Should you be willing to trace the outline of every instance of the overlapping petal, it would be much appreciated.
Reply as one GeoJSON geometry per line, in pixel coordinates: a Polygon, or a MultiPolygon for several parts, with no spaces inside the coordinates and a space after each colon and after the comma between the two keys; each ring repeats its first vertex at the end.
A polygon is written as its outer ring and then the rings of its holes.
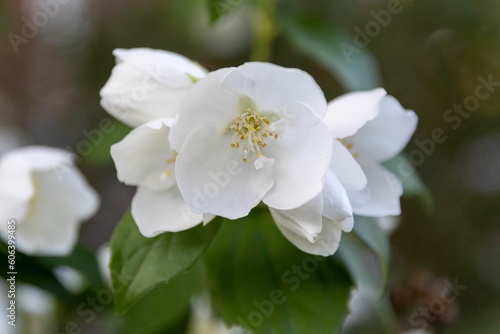
{"type": "Polygon", "coordinates": [[[348,232],[352,230],[353,226],[353,218],[352,209],[346,192],[337,178],[334,173],[330,172],[326,175],[324,190],[312,200],[300,207],[290,210],[279,210],[270,208],[270,211],[276,224],[285,237],[297,247],[303,251],[312,254],[326,256],[334,254],[338,247],[340,242],[342,231],[348,232]]]}
{"type": "Polygon", "coordinates": [[[348,139],[353,146],[354,150],[364,157],[368,158],[381,162],[392,158],[401,152],[408,142],[415,131],[418,121],[416,114],[410,110],[405,110],[397,100],[391,96],[385,96],[380,103],[380,112],[374,119],[369,121],[352,136],[348,139]]]}
{"type": "Polygon", "coordinates": [[[202,222],[202,215],[193,213],[185,203],[177,187],[164,191],[154,191],[144,187],[139,187],[133,199],[131,211],[133,217],[142,235],[149,237],[154,237],[165,232],[179,232],[194,227],[202,222]]]}
{"type": "Polygon", "coordinates": [[[116,165],[118,179],[128,185],[144,186],[152,190],[158,191],[168,189],[175,185],[175,177],[174,173],[175,159],[175,154],[168,144],[169,127],[171,120],[168,119],[149,122],[132,130],[123,140],[111,147],[111,155],[116,165]]]}
{"type": "Polygon", "coordinates": [[[171,149],[168,142],[170,127],[173,123],[173,119],[159,119],[142,125],[134,129],[120,142],[112,146],[111,153],[116,167],[119,180],[126,184],[139,186],[132,202],[132,215],[141,233],[147,237],[153,237],[164,232],[176,232],[192,228],[203,221],[202,215],[193,213],[186,204],[177,186],[175,176],[175,162],[177,158],[176,152],[171,149]]]}
{"type": "Polygon", "coordinates": [[[368,181],[367,187],[371,193],[368,201],[361,201],[356,198],[360,194],[351,193],[349,195],[354,198],[351,201],[353,205],[353,210],[355,214],[366,216],[379,217],[390,215],[398,215],[401,213],[400,202],[400,198],[403,193],[402,184],[396,176],[377,163],[362,165],[368,181]],[[357,203],[363,203],[360,205],[357,203]]]}
{"type": "Polygon", "coordinates": [[[351,92],[340,96],[328,103],[328,110],[323,120],[327,125],[335,138],[345,138],[353,135],[370,120],[374,119],[378,114],[380,110],[380,102],[387,93],[382,87],[368,91],[351,92]]]}

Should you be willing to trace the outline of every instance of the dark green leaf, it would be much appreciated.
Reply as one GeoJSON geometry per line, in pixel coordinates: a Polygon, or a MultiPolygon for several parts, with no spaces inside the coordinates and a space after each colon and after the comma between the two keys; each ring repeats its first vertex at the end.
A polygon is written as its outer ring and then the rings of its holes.
{"type": "Polygon", "coordinates": [[[175,327],[184,326],[190,312],[190,302],[192,294],[201,290],[202,282],[202,270],[198,264],[186,273],[182,273],[173,279],[167,284],[159,284],[141,299],[124,315],[125,319],[125,325],[123,331],[126,334],[153,334],[158,333],[173,332],[178,333],[182,331],[175,327]],[[172,331],[173,327],[177,331],[172,331]]]}
{"type": "Polygon", "coordinates": [[[238,325],[257,333],[334,333],[339,330],[348,311],[347,304],[352,283],[345,269],[330,258],[319,257],[303,253],[284,238],[276,227],[268,211],[264,209],[256,209],[249,216],[236,221],[226,221],[213,245],[207,254],[209,281],[214,305],[227,323],[238,325]]]}
{"type": "Polygon", "coordinates": [[[112,254],[110,265],[113,286],[115,294],[115,312],[119,314],[124,312],[144,295],[158,284],[164,282],[168,282],[177,275],[190,269],[207,249],[219,229],[220,223],[217,218],[206,226],[199,226],[179,233],[164,233],[154,238],[147,238],[141,235],[130,213],[127,213],[118,226],[111,240],[111,250],[112,254]]]}
{"type": "Polygon", "coordinates": [[[348,34],[330,20],[322,17],[298,17],[286,16],[281,19],[281,23],[288,38],[296,48],[313,58],[327,69],[336,77],[346,90],[357,90],[370,89],[382,85],[377,63],[371,52],[364,48],[362,49],[356,48],[353,44],[353,37],[348,34]]]}

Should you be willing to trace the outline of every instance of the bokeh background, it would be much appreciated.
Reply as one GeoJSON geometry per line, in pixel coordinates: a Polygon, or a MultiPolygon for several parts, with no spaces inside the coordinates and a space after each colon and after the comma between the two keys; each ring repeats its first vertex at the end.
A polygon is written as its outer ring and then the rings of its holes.
{"type": "MultiPolygon", "coordinates": [[[[392,253],[391,272],[388,292],[402,331],[414,328],[411,315],[423,308],[436,306],[447,280],[465,287],[452,303],[447,303],[424,322],[430,333],[500,333],[500,164],[500,2],[492,0],[466,1],[401,0],[402,10],[368,42],[363,51],[369,53],[375,62],[384,88],[407,108],[415,110],[420,120],[416,133],[405,151],[432,196],[404,196],[401,223],[391,236],[392,253]],[[470,102],[482,80],[499,83],[492,86],[489,96],[461,114],[447,111],[457,105],[470,102]],[[442,129],[439,142],[432,140],[435,129],[442,129]]],[[[80,159],[78,165],[101,196],[102,204],[98,214],[82,226],[80,237],[83,245],[93,251],[108,241],[116,224],[128,208],[134,189],[119,183],[109,155],[109,146],[123,137],[130,129],[115,121],[113,131],[93,138],[89,135],[105,119],[113,119],[99,105],[99,91],[109,77],[115,61],[111,51],[116,48],[149,47],[177,52],[197,61],[209,70],[242,64],[250,58],[255,27],[260,24],[251,5],[231,10],[239,2],[229,1],[228,14],[216,24],[211,24],[207,0],[107,0],[60,0],[57,13],[42,27],[14,47],[8,36],[12,33],[22,36],[23,24],[42,8],[38,0],[2,1],[0,10],[0,153],[17,146],[36,144],[65,148],[75,152],[80,159]]],[[[373,11],[385,10],[391,1],[365,0],[293,0],[280,2],[277,16],[303,15],[312,21],[325,18],[354,40],[359,29],[364,30],[367,23],[374,20],[373,11]]],[[[281,65],[300,68],[313,74],[329,100],[350,89],[342,80],[294,44],[294,37],[278,31],[274,41],[270,61],[281,65]]],[[[354,333],[379,333],[375,312],[366,310],[345,332],[354,333]]],[[[84,333],[111,333],[114,321],[107,311],[98,316],[103,319],[83,326],[84,333]]],[[[65,322],[77,315],[58,310],[65,322]]],[[[373,80],[366,74],[366,89],[373,80]]],[[[78,299],[70,302],[78,306],[78,299]]]]}

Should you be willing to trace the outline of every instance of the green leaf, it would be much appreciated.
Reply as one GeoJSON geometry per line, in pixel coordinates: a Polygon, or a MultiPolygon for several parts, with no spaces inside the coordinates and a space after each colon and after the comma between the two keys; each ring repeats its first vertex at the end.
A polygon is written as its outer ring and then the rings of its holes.
{"type": "Polygon", "coordinates": [[[213,23],[220,19],[225,15],[230,13],[240,6],[245,0],[208,0],[210,15],[211,22],[213,23]]]}
{"type": "Polygon", "coordinates": [[[432,194],[419,175],[415,168],[414,168],[403,153],[390,160],[384,162],[384,166],[397,176],[400,181],[402,182],[405,196],[416,196],[420,198],[423,207],[429,212],[433,211],[434,207],[434,200],[432,194]]]}
{"type": "Polygon", "coordinates": [[[308,55],[322,65],[336,77],[346,90],[359,90],[370,89],[381,85],[380,73],[375,58],[369,50],[356,48],[353,44],[353,37],[334,24],[330,19],[316,16],[312,17],[304,16],[284,16],[281,21],[284,31],[291,43],[299,50],[308,55]]]}
{"type": "Polygon", "coordinates": [[[190,302],[192,294],[201,290],[203,274],[202,276],[202,268],[198,265],[202,262],[198,262],[195,266],[186,273],[183,273],[174,278],[167,284],[159,284],[141,299],[124,315],[125,319],[125,326],[121,332],[128,334],[150,334],[170,332],[178,333],[182,330],[175,328],[179,326],[184,327],[190,312],[190,302]]]}
{"type": "Polygon", "coordinates": [[[356,280],[358,286],[362,288],[373,298],[378,300],[382,297],[386,290],[390,256],[390,252],[389,241],[387,236],[377,223],[376,218],[371,218],[355,216],[354,232],[350,233],[344,233],[339,247],[338,254],[354,279],[356,280]]]}
{"type": "Polygon", "coordinates": [[[299,250],[281,235],[267,209],[255,209],[249,216],[236,221],[226,221],[214,243],[206,255],[211,295],[214,306],[227,323],[241,326],[255,333],[333,333],[338,332],[348,311],[347,305],[352,284],[350,277],[342,266],[330,258],[309,255],[299,250]]]}
{"type": "Polygon", "coordinates": [[[220,224],[218,217],[206,226],[201,225],[183,232],[173,233],[164,233],[154,238],[142,237],[129,211],[125,216],[116,229],[111,240],[111,250],[112,254],[110,265],[113,286],[115,294],[115,312],[119,314],[124,312],[144,295],[158,284],[164,282],[168,282],[177,275],[190,269],[206,250],[218,231],[220,224]]]}

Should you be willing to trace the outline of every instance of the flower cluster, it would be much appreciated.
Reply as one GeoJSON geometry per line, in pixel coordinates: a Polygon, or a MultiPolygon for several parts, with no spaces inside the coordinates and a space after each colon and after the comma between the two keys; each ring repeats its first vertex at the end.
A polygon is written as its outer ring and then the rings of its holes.
{"type": "Polygon", "coordinates": [[[149,238],[164,232],[183,231],[201,223],[207,224],[215,216],[236,219],[246,216],[253,208],[262,203],[268,207],[276,224],[285,237],[303,251],[324,256],[333,254],[338,247],[342,231],[352,231],[355,214],[376,217],[400,214],[399,199],[402,193],[401,182],[380,164],[397,155],[408,142],[416,127],[417,118],[414,112],[406,110],[382,89],[345,94],[328,103],[321,89],[310,75],[299,69],[291,69],[268,63],[255,62],[209,72],[182,56],[165,51],[145,49],[115,50],[117,63],[109,80],[101,91],[101,105],[112,115],[135,128],[120,142],[112,146],[111,153],[121,182],[139,187],[132,203],[132,214],[142,234],[149,238]]]}

